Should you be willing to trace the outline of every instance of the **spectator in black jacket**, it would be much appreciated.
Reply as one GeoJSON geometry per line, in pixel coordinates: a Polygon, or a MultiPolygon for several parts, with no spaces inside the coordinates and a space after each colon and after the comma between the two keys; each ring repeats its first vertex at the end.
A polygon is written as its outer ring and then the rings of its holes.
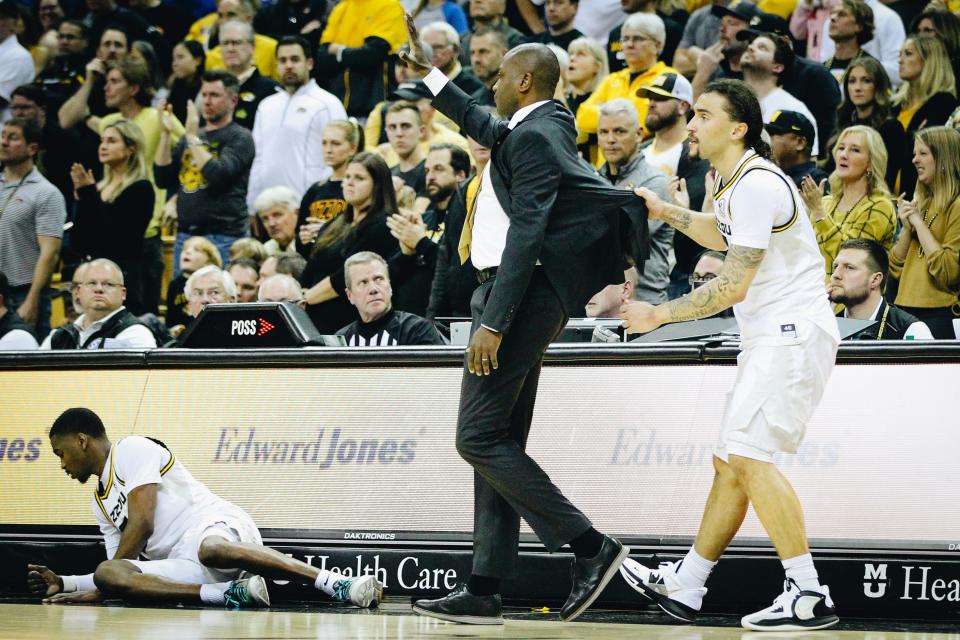
{"type": "Polygon", "coordinates": [[[810,176],[818,185],[829,176],[811,160],[812,146],[815,135],[813,123],[804,115],[795,111],[784,110],[775,112],[771,121],[765,124],[765,129],[770,136],[774,162],[791,178],[799,189],[804,176],[810,176]]]}
{"type": "Polygon", "coordinates": [[[57,30],[57,54],[35,78],[34,83],[41,86],[47,95],[51,111],[55,111],[72,95],[79,89],[83,81],[85,65],[88,60],[86,53],[88,45],[88,30],[80,20],[69,19],[62,22],[57,30]]]}
{"type": "Polygon", "coordinates": [[[467,94],[472,94],[484,88],[484,84],[468,69],[464,68],[459,59],[460,51],[460,38],[455,28],[446,22],[434,22],[427,25],[420,30],[422,41],[431,47],[433,55],[433,64],[438,68],[457,86],[467,94]]]}
{"type": "Polygon", "coordinates": [[[464,150],[452,144],[440,144],[431,146],[425,162],[426,170],[426,194],[429,199],[429,205],[422,215],[396,214],[387,220],[387,225],[400,244],[400,252],[390,261],[390,270],[397,288],[396,309],[420,315],[426,315],[435,274],[438,252],[450,217],[457,217],[461,222],[465,219],[466,211],[458,191],[467,178],[470,170],[470,158],[464,150]]]}
{"type": "Polygon", "coordinates": [[[386,224],[386,219],[398,211],[391,173],[385,162],[373,153],[363,152],[356,155],[349,164],[343,182],[343,194],[349,208],[324,228],[314,244],[307,266],[300,280],[308,289],[305,295],[310,316],[321,333],[333,333],[356,318],[356,310],[351,307],[345,296],[345,279],[343,262],[346,257],[360,251],[373,251],[381,255],[391,255],[397,251],[396,242],[386,224]]]}
{"type": "Polygon", "coordinates": [[[141,258],[143,254],[144,234],[154,211],[155,195],[153,186],[148,177],[143,136],[138,126],[131,121],[121,120],[107,126],[101,135],[98,159],[103,166],[103,179],[97,183],[92,172],[78,163],[73,164],[71,174],[77,198],[77,205],[72,236],[73,252],[87,259],[107,258],[119,265],[123,272],[126,289],[126,305],[135,314],[143,313],[143,298],[141,288],[141,258]]]}
{"type": "Polygon", "coordinates": [[[431,322],[417,315],[394,309],[392,305],[392,290],[386,261],[376,253],[365,251],[350,256],[344,263],[345,287],[346,295],[359,314],[359,319],[337,331],[337,335],[343,336],[349,346],[382,346],[441,345],[446,343],[431,322]]]}
{"type": "MultiPolygon", "coordinates": [[[[470,298],[478,285],[477,272],[470,260],[461,261],[459,253],[459,243],[468,210],[474,206],[479,190],[483,170],[490,157],[490,150],[468,137],[469,147],[476,164],[474,174],[463,182],[451,196],[445,208],[444,232],[438,243],[437,258],[426,316],[432,320],[438,317],[470,317],[470,298]]],[[[453,165],[453,157],[451,153],[451,170],[456,176],[459,167],[453,165]]]]}
{"type": "Polygon", "coordinates": [[[233,121],[252,132],[257,110],[261,101],[281,90],[280,84],[273,79],[262,75],[254,62],[255,32],[249,23],[239,20],[228,20],[219,27],[220,48],[224,64],[227,70],[236,77],[239,83],[238,100],[234,110],[233,121]]]}

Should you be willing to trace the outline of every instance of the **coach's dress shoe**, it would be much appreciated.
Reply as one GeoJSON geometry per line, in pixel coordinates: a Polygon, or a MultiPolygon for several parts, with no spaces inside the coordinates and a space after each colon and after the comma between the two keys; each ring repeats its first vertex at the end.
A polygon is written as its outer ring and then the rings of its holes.
{"type": "Polygon", "coordinates": [[[502,614],[502,603],[500,594],[489,596],[477,596],[470,593],[465,583],[461,583],[450,593],[442,598],[431,600],[417,600],[413,606],[413,611],[418,614],[456,623],[483,625],[504,625],[502,614]]]}
{"type": "Polygon", "coordinates": [[[629,553],[629,549],[616,540],[608,536],[604,536],[604,541],[598,554],[591,558],[578,558],[573,561],[573,586],[569,597],[561,611],[561,620],[566,621],[573,621],[590,606],[617,572],[622,562],[629,553]]]}

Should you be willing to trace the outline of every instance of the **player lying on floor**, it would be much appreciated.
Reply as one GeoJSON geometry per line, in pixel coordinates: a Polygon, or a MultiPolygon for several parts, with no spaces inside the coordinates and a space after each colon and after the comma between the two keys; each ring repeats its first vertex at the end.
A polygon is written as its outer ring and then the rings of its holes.
{"type": "Polygon", "coordinates": [[[28,586],[33,593],[44,596],[44,602],[94,602],[108,596],[141,601],[201,602],[233,608],[270,605],[265,577],[313,584],[333,599],[363,607],[376,606],[382,596],[382,586],[372,575],[350,578],[336,572],[315,568],[264,546],[255,523],[245,511],[217,496],[194,478],[161,441],[131,435],[111,444],[101,419],[87,408],[72,408],[60,415],[50,429],[50,443],[65,473],[84,484],[93,474],[99,477],[91,505],[105,540],[107,560],[99,564],[94,574],[61,577],[45,566],[28,565],[28,586]]]}

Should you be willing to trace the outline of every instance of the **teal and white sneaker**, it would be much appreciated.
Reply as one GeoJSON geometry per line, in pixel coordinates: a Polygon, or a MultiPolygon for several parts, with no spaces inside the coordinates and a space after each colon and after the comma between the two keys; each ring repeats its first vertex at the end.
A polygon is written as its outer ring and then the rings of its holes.
{"type": "Polygon", "coordinates": [[[251,607],[267,607],[271,604],[266,582],[261,576],[253,576],[246,579],[232,581],[224,594],[226,608],[232,610],[251,607]]]}
{"type": "Polygon", "coordinates": [[[344,578],[334,583],[334,601],[347,602],[359,607],[377,607],[383,595],[383,585],[372,575],[366,575],[356,578],[344,578]]]}
{"type": "Polygon", "coordinates": [[[743,627],[757,631],[805,631],[828,628],[838,623],[838,618],[827,586],[820,586],[821,591],[801,590],[793,579],[787,578],[785,581],[784,592],[778,596],[772,605],[760,611],[743,617],[741,621],[743,627]]]}

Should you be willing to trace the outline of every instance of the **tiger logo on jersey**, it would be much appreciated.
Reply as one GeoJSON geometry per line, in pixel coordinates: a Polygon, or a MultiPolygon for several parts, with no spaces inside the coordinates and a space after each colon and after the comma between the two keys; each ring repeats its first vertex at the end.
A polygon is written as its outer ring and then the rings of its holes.
{"type": "MultiPolygon", "coordinates": [[[[207,187],[207,183],[200,169],[195,165],[191,148],[186,148],[182,157],[179,179],[184,193],[194,193],[207,187]]],[[[218,158],[218,143],[211,143],[206,141],[202,144],[211,154],[213,159],[218,158]]]]}
{"type": "Polygon", "coordinates": [[[346,201],[339,199],[322,199],[312,202],[309,206],[309,216],[315,218],[321,222],[328,222],[340,214],[346,211],[347,205],[346,201]]]}

